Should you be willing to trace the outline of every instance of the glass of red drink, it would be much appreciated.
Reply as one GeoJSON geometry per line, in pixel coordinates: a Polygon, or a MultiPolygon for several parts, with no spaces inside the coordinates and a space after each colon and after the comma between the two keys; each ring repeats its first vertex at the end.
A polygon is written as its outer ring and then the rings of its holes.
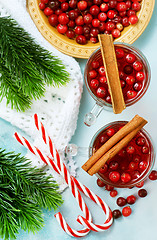
{"type": "MultiPolygon", "coordinates": [[[[150,136],[147,131],[142,128],[130,142],[129,142],[127,146],[123,148],[120,152],[111,159],[106,162],[96,175],[100,179],[106,184],[116,187],[121,188],[127,187],[128,188],[132,187],[143,181],[147,178],[151,171],[154,164],[155,158],[155,150],[150,136]]],[[[116,121],[106,125],[99,130],[93,137],[90,143],[89,150],[89,157],[91,157],[95,151],[96,151],[111,137],[122,127],[128,122],[126,121],[116,121]]]]}
{"type": "MultiPolygon", "coordinates": [[[[126,107],[130,106],[138,101],[144,95],[148,88],[150,81],[151,73],[149,64],[146,58],[141,51],[134,47],[128,44],[124,43],[118,43],[114,42],[115,49],[121,85],[126,107]]],[[[89,126],[93,124],[100,113],[103,109],[108,110],[112,110],[111,98],[109,93],[107,81],[100,48],[98,48],[90,57],[87,62],[85,69],[84,76],[86,86],[90,94],[96,102],[95,106],[93,108],[89,113],[85,115],[85,119],[84,121],[87,126],[89,126]]]]}

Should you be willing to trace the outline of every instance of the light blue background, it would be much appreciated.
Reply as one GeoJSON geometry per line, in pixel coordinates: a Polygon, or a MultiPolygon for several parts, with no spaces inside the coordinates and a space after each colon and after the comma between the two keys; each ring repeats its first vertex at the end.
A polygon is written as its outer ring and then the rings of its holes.
{"type": "MultiPolygon", "coordinates": [[[[85,87],[83,93],[78,121],[77,129],[74,136],[71,141],[79,146],[88,147],[90,140],[97,130],[107,123],[117,120],[130,120],[135,114],[139,114],[148,120],[149,124],[144,128],[150,133],[157,149],[157,102],[157,6],[155,6],[154,12],[150,22],[145,31],[133,45],[141,50],[147,58],[150,64],[152,73],[151,83],[147,92],[141,100],[133,106],[128,108],[121,115],[115,115],[111,112],[103,111],[99,117],[95,125],[89,128],[85,126],[83,122],[84,116],[92,107],[95,101],[90,96],[85,87]]],[[[102,239],[111,240],[149,240],[147,239],[157,240],[157,182],[147,181],[145,187],[148,192],[148,196],[142,200],[138,198],[136,203],[132,207],[132,213],[130,217],[116,220],[111,228],[105,232],[101,233],[96,233],[92,232],[82,239],[92,240],[97,239],[104,240],[102,239]]],[[[54,211],[44,211],[45,227],[35,235],[21,231],[17,238],[19,240],[50,240],[73,239],[62,231],[53,215],[54,215],[54,211]]],[[[4,148],[8,151],[13,150],[25,154],[26,150],[15,141],[12,136],[17,129],[4,120],[0,119],[0,147],[4,148]]],[[[71,227],[78,229],[82,229],[80,226],[75,220],[80,212],[78,207],[69,190],[68,189],[63,193],[64,203],[59,209],[64,215],[71,227]]],[[[115,201],[117,200],[110,197],[108,192],[101,189],[96,186],[96,178],[88,176],[84,171],[79,168],[78,171],[78,179],[106,201],[112,209],[117,208],[115,201]]],[[[90,209],[94,217],[94,223],[103,223],[104,217],[101,210],[94,205],[94,204],[87,200],[90,209]]],[[[135,194],[137,197],[137,188],[130,189],[118,190],[119,194],[118,196],[122,196],[126,197],[131,194],[135,194]]],[[[76,157],[77,164],[80,168],[87,159],[83,157],[76,157]]],[[[86,60],[78,60],[79,62],[83,73],[86,60]]],[[[154,169],[157,169],[157,163],[155,163],[154,169]]]]}

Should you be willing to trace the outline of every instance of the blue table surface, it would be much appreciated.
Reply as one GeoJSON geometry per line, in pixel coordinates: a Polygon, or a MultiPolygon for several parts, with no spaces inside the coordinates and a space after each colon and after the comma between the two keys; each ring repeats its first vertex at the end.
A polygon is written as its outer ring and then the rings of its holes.
{"type": "MultiPolygon", "coordinates": [[[[141,50],[147,58],[151,67],[151,83],[147,92],[139,102],[132,106],[127,108],[124,112],[119,115],[116,115],[111,112],[103,111],[97,120],[96,124],[89,128],[83,124],[84,115],[91,109],[94,104],[94,100],[92,99],[84,86],[81,102],[76,132],[71,141],[79,146],[88,147],[91,139],[97,130],[107,123],[117,120],[130,120],[136,113],[148,120],[149,122],[145,128],[151,135],[157,149],[157,130],[156,128],[157,110],[155,106],[157,103],[157,25],[157,4],[154,10],[154,12],[149,24],[144,32],[133,45],[141,50]]],[[[156,230],[157,228],[157,182],[150,181],[146,181],[145,186],[148,192],[148,196],[142,200],[138,198],[136,202],[132,207],[132,214],[127,218],[122,217],[116,220],[110,229],[105,232],[97,233],[91,232],[85,237],[82,239],[92,240],[97,239],[116,240],[149,240],[147,239],[157,240],[156,230]]],[[[44,211],[45,227],[35,235],[34,234],[21,231],[17,237],[18,240],[51,240],[72,239],[72,237],[68,236],[60,227],[54,217],[54,211],[44,211]]],[[[78,179],[84,184],[101,197],[113,209],[117,208],[116,199],[109,196],[109,192],[97,187],[95,176],[91,177],[89,176],[80,168],[87,159],[84,157],[77,156],[75,157],[78,167],[78,179]]],[[[0,140],[1,148],[4,148],[8,151],[12,151],[20,152],[24,155],[27,151],[17,143],[13,138],[13,134],[17,129],[9,123],[0,118],[0,140]]],[[[76,221],[77,216],[81,213],[75,201],[68,188],[63,194],[64,204],[59,209],[67,220],[71,227],[78,229],[82,228],[76,221]]],[[[103,223],[104,219],[104,216],[102,212],[97,206],[87,199],[87,203],[93,215],[95,223],[103,223]]],[[[118,196],[126,197],[134,193],[137,197],[137,188],[132,189],[122,189],[118,190],[118,196]]],[[[87,60],[77,59],[83,72],[87,60]]],[[[154,169],[157,169],[157,161],[154,166],[154,169]]]]}

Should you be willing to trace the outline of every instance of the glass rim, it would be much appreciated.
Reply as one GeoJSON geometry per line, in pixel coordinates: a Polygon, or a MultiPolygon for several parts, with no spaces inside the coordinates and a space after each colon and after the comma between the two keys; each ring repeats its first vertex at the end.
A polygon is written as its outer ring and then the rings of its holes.
{"type": "MultiPolygon", "coordinates": [[[[151,172],[155,162],[156,156],[155,146],[151,136],[150,135],[144,128],[141,128],[139,132],[141,131],[141,132],[145,134],[145,135],[148,139],[150,143],[151,147],[151,153],[154,153],[152,154],[151,155],[151,165],[148,170],[143,176],[143,177],[136,181],[132,183],[121,184],[117,183],[108,182],[105,180],[97,173],[95,175],[106,184],[114,187],[121,188],[128,188],[133,187],[143,181],[148,177],[151,172]]],[[[128,123],[128,121],[114,121],[107,124],[106,124],[97,131],[93,136],[90,142],[89,146],[88,157],[90,158],[92,154],[91,154],[93,147],[94,142],[96,138],[97,138],[100,133],[108,127],[114,125],[112,124],[124,123],[128,123]]]]}
{"type": "MultiPolygon", "coordinates": [[[[141,93],[138,97],[126,103],[126,107],[130,106],[137,102],[138,101],[143,97],[147,90],[150,84],[151,74],[150,64],[149,63],[147,59],[143,53],[138,48],[131,45],[131,44],[120,42],[116,42],[115,40],[114,45],[120,45],[125,46],[133,51],[135,51],[137,56],[138,54],[142,60],[145,64],[148,75],[148,79],[147,80],[146,85],[141,93]]],[[[86,87],[92,97],[97,103],[105,108],[106,107],[110,109],[110,110],[113,109],[112,106],[112,104],[110,104],[100,98],[97,98],[93,92],[91,90],[88,83],[87,76],[87,71],[88,65],[91,59],[100,49],[100,47],[98,47],[90,56],[88,60],[87,61],[84,72],[84,78],[86,87]]]]}

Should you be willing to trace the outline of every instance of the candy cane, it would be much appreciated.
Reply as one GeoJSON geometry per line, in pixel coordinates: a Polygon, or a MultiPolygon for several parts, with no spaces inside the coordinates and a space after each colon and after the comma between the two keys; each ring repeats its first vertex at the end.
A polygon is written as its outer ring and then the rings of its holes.
{"type": "MultiPolygon", "coordinates": [[[[104,201],[90,190],[73,177],[72,177],[79,190],[81,191],[88,197],[93,201],[99,206],[100,206],[106,215],[106,219],[105,223],[101,225],[97,225],[93,223],[89,220],[88,219],[81,216],[78,216],[77,221],[78,219],[78,222],[94,231],[103,231],[107,229],[111,226],[113,221],[112,214],[111,210],[110,209],[104,201]]],[[[47,133],[43,125],[39,120],[37,114],[35,114],[34,117],[35,126],[40,133],[46,145],[48,145],[51,155],[56,159],[57,165],[60,169],[65,178],[66,178],[67,172],[67,170],[65,166],[62,162],[57,151],[55,150],[54,146],[50,140],[50,138],[47,133]],[[53,148],[53,152],[52,150],[53,148]]]]}
{"type": "MultiPolygon", "coordinates": [[[[73,195],[76,199],[82,212],[84,213],[85,217],[85,219],[88,219],[91,223],[92,219],[92,218],[88,208],[81,195],[77,188],[75,183],[73,180],[73,179],[68,172],[65,166],[60,160],[59,155],[55,150],[53,146],[52,147],[54,153],[55,151],[54,158],[56,161],[56,157],[58,162],[60,161],[60,163],[59,165],[61,169],[52,161],[52,159],[47,156],[43,153],[38,148],[34,146],[27,140],[23,137],[21,136],[17,133],[14,134],[14,135],[18,142],[20,143],[28,149],[35,155],[37,156],[47,164],[51,166],[56,172],[62,175],[69,186],[73,195]]],[[[60,212],[59,213],[55,214],[55,216],[57,220],[60,224],[63,230],[71,236],[76,237],[82,237],[88,234],[90,230],[87,226],[83,230],[79,230],[77,231],[73,229],[68,225],[60,212]]]]}

